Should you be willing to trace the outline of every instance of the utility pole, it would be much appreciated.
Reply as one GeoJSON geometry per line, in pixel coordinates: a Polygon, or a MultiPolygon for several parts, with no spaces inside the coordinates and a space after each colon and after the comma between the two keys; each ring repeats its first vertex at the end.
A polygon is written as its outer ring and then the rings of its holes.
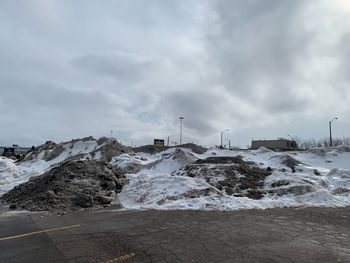
{"type": "Polygon", "coordinates": [[[168,136],[167,139],[167,146],[169,146],[170,138],[170,136],[168,136]]]}
{"type": "Polygon", "coordinates": [[[223,149],[223,136],[224,132],[228,131],[230,129],[226,129],[222,131],[221,132],[221,143],[220,148],[223,149]]]}
{"type": "Polygon", "coordinates": [[[333,144],[332,139],[332,123],[333,121],[338,119],[338,117],[337,117],[333,118],[333,119],[329,121],[329,127],[330,141],[330,146],[331,148],[333,144]]]}
{"type": "Polygon", "coordinates": [[[183,121],[184,117],[179,117],[180,121],[180,145],[182,145],[182,133],[183,121]]]}
{"type": "Polygon", "coordinates": [[[227,140],[229,144],[229,148],[228,148],[230,151],[231,147],[231,141],[232,140],[226,139],[227,140]]]}

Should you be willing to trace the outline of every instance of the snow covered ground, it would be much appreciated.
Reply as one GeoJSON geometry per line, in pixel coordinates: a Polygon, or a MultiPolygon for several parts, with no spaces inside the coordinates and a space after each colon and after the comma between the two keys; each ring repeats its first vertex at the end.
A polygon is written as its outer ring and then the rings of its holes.
{"type": "MultiPolygon", "coordinates": [[[[350,206],[350,149],[346,147],[338,147],[331,149],[316,149],[300,152],[275,152],[267,149],[234,151],[224,150],[209,150],[203,154],[195,154],[188,148],[171,148],[165,151],[154,154],[142,153],[126,153],[113,157],[110,163],[114,166],[128,172],[129,183],[123,189],[118,197],[125,208],[136,209],[194,209],[217,210],[230,210],[250,208],[257,208],[262,209],[275,207],[296,206],[350,206]],[[205,166],[212,174],[210,180],[201,174],[185,175],[186,169],[198,160],[204,160],[210,157],[234,157],[240,155],[245,162],[254,162],[255,166],[272,172],[263,180],[263,187],[259,190],[263,198],[253,199],[241,194],[229,194],[223,189],[218,187],[217,183],[224,182],[228,178],[220,173],[225,165],[212,163],[205,166]],[[293,160],[298,163],[293,169],[284,162],[289,159],[293,160]]],[[[99,150],[100,146],[95,139],[91,140],[77,140],[61,144],[52,148],[43,150],[30,158],[26,161],[15,164],[12,160],[2,157],[0,159],[0,196],[20,183],[28,181],[30,177],[42,174],[64,160],[76,156],[83,159],[102,159],[102,154],[99,150]]],[[[247,176],[236,172],[236,179],[247,176]]]]}
{"type": "MultiPolygon", "coordinates": [[[[210,150],[201,155],[190,153],[198,159],[204,159],[210,157],[233,157],[239,155],[246,161],[252,161],[262,168],[272,167],[273,172],[270,176],[266,177],[264,189],[267,193],[263,198],[257,200],[245,197],[237,197],[218,190],[201,177],[176,176],[172,173],[184,166],[184,160],[171,159],[171,155],[176,150],[172,149],[156,155],[148,155],[144,153],[133,155],[121,155],[114,160],[115,164],[119,161],[125,166],[130,162],[139,162],[140,159],[155,163],[155,165],[144,169],[135,174],[129,174],[129,184],[124,187],[119,197],[123,205],[128,208],[179,209],[231,210],[249,208],[257,208],[261,209],[277,207],[304,206],[350,206],[350,153],[348,148],[341,148],[328,150],[322,149],[316,149],[305,152],[275,152],[262,148],[258,150],[240,151],[218,150],[210,150]],[[297,165],[294,174],[291,168],[282,163],[287,154],[303,164],[297,165]],[[270,185],[283,182],[279,188],[274,188],[270,185]],[[282,194],[268,193],[271,188],[282,194]],[[167,157],[162,159],[161,154],[166,154],[167,157]]],[[[218,174],[216,180],[223,180],[222,175],[218,174]]],[[[187,149],[181,149],[186,152],[191,152],[187,149]]],[[[215,170],[215,164],[212,168],[215,170]]]]}

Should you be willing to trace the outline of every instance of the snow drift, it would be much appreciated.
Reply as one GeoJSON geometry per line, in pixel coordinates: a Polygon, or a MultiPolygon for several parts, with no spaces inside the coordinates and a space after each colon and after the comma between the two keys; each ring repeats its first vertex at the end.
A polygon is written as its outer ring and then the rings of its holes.
{"type": "Polygon", "coordinates": [[[320,155],[318,150],[303,152],[290,152],[279,153],[263,148],[256,150],[241,151],[213,150],[208,151],[203,154],[197,154],[188,149],[183,148],[181,151],[192,158],[178,160],[174,158],[175,150],[171,149],[156,154],[134,153],[131,157],[128,153],[113,159],[114,165],[126,168],[130,163],[138,163],[141,167],[128,175],[129,184],[125,186],[119,196],[122,203],[125,207],[137,209],[141,208],[164,209],[189,209],[226,210],[250,208],[257,208],[261,209],[277,207],[294,206],[350,206],[350,153],[341,149],[321,149],[325,153],[320,155]]]}
{"type": "Polygon", "coordinates": [[[31,177],[40,175],[51,170],[53,168],[63,162],[69,160],[99,160],[107,162],[111,161],[112,157],[125,153],[130,152],[130,148],[121,144],[114,139],[103,137],[97,140],[92,137],[81,138],[57,144],[51,141],[37,147],[26,155],[23,159],[19,160],[16,164],[10,160],[3,157],[0,161],[0,196],[17,185],[27,182],[31,177]]]}
{"type": "Polygon", "coordinates": [[[300,152],[275,152],[265,148],[235,151],[225,150],[209,150],[192,144],[161,149],[148,146],[131,149],[120,144],[115,140],[106,138],[95,139],[90,137],[57,144],[52,142],[48,142],[36,148],[22,160],[16,163],[11,160],[4,158],[0,158],[0,196],[18,185],[26,182],[31,178],[44,174],[48,174],[52,170],[60,167],[63,163],[73,161],[101,161],[122,171],[126,175],[128,182],[117,196],[124,207],[132,209],[192,209],[225,210],[253,208],[267,208],[291,206],[350,206],[350,149],[346,147],[337,147],[329,149],[321,148],[300,152]]]}
{"type": "Polygon", "coordinates": [[[33,177],[29,181],[18,186],[3,195],[2,199],[9,203],[11,208],[23,208],[32,211],[61,211],[100,206],[106,206],[119,204],[116,197],[116,193],[119,192],[125,182],[123,174],[120,171],[116,170],[110,165],[101,161],[87,160],[69,160],[64,162],[42,175],[33,177]]]}

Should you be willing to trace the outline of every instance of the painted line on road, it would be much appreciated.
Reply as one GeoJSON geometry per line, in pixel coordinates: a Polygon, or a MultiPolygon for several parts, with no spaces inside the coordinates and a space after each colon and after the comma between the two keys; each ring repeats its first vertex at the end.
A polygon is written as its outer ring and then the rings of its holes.
{"type": "Polygon", "coordinates": [[[122,262],[136,255],[135,253],[131,253],[123,256],[120,256],[110,260],[99,262],[102,263],[111,263],[122,262]]]}
{"type": "Polygon", "coordinates": [[[10,240],[13,239],[30,236],[43,233],[51,232],[56,231],[63,230],[80,227],[80,224],[76,224],[78,225],[73,225],[62,227],[55,228],[43,230],[31,232],[23,234],[6,237],[0,237],[0,241],[10,240]]]}

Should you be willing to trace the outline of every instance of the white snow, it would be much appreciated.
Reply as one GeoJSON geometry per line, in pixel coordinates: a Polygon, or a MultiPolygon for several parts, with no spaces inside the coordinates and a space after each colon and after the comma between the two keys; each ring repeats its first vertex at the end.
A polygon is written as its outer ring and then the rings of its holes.
{"type": "MultiPolygon", "coordinates": [[[[319,148],[301,152],[275,152],[267,149],[231,151],[227,150],[210,150],[203,154],[196,154],[185,148],[180,149],[188,155],[183,159],[174,157],[177,149],[173,148],[156,154],[139,153],[123,154],[112,159],[111,165],[124,168],[131,164],[145,166],[140,172],[127,175],[129,182],[118,196],[125,209],[193,209],[216,210],[231,210],[253,208],[263,209],[276,207],[305,206],[325,206],[329,207],[342,206],[350,206],[350,149],[345,147],[330,149],[319,148]],[[204,177],[190,177],[172,173],[184,167],[191,158],[203,159],[215,156],[242,156],[245,161],[251,161],[261,168],[270,167],[274,169],[273,173],[265,179],[265,190],[273,189],[272,185],[282,180],[288,181],[288,185],[283,185],[279,188],[308,186],[313,191],[303,194],[288,194],[279,196],[275,194],[269,194],[259,200],[255,200],[244,197],[236,197],[227,195],[224,191],[220,191],[205,181],[204,177]],[[303,163],[296,167],[295,173],[288,167],[281,163],[286,154],[303,163]]],[[[32,160],[16,164],[12,160],[2,157],[0,159],[0,196],[7,191],[19,184],[28,181],[30,177],[39,175],[50,169],[58,163],[76,155],[82,154],[83,158],[100,159],[102,154],[90,155],[99,147],[96,141],[76,141],[63,144],[64,151],[53,160],[45,161],[44,155],[49,153],[42,152],[32,160]]],[[[223,175],[219,174],[210,183],[224,179],[223,175]]]]}
{"type": "Polygon", "coordinates": [[[9,183],[19,177],[23,174],[23,172],[14,162],[14,161],[5,157],[0,157],[0,185],[8,184],[9,183]]]}
{"type": "MultiPolygon", "coordinates": [[[[295,195],[291,194],[279,196],[271,194],[266,196],[259,200],[255,200],[244,197],[229,196],[211,186],[201,177],[194,178],[183,176],[172,176],[171,173],[181,168],[184,164],[170,158],[160,158],[162,153],[155,155],[135,154],[131,157],[126,154],[122,157],[121,165],[127,165],[128,161],[138,160],[142,157],[152,161],[161,160],[157,165],[151,168],[142,170],[138,173],[128,175],[129,184],[124,187],[119,197],[125,208],[138,209],[144,208],[153,209],[191,209],[214,210],[231,210],[251,208],[263,209],[277,207],[306,206],[325,206],[330,207],[350,205],[350,152],[335,150],[324,150],[324,154],[320,154],[320,149],[306,152],[276,152],[263,148],[258,150],[240,151],[218,150],[211,150],[201,155],[191,153],[198,158],[202,159],[212,156],[242,156],[245,161],[252,161],[262,168],[270,167],[276,169],[265,181],[265,190],[271,189],[271,183],[283,180],[289,180],[289,185],[285,187],[298,186],[310,186],[313,191],[302,195],[295,195]],[[280,162],[285,155],[289,155],[304,164],[297,166],[297,171],[293,174],[290,168],[280,162]],[[204,189],[210,189],[208,196],[202,195],[192,198],[188,197],[188,193],[199,192],[204,189]],[[316,169],[320,175],[314,174],[316,169]],[[337,193],[337,189],[345,190],[337,193]]],[[[173,154],[169,150],[165,154],[173,154]]]]}
{"type": "Polygon", "coordinates": [[[51,161],[50,160],[51,164],[58,163],[71,157],[74,156],[81,154],[88,154],[95,150],[98,146],[97,142],[95,141],[78,141],[76,142],[72,142],[64,144],[63,146],[65,149],[63,153],[61,154],[56,158],[51,161]]]}
{"type": "Polygon", "coordinates": [[[0,160],[0,196],[9,190],[20,184],[28,181],[30,177],[43,173],[48,166],[46,162],[42,160],[26,162],[19,165],[15,164],[12,160],[2,157],[0,160]]]}
{"type": "MultiPolygon", "coordinates": [[[[44,156],[53,150],[42,151],[32,160],[19,163],[21,164],[16,164],[11,160],[7,158],[1,157],[0,162],[0,196],[9,190],[20,184],[28,181],[30,177],[40,175],[47,171],[53,167],[57,164],[69,158],[77,155],[82,154],[90,159],[93,159],[90,154],[93,150],[97,149],[98,145],[96,141],[92,140],[88,141],[79,141],[63,143],[62,144],[64,151],[55,158],[49,161],[45,160],[44,156]]],[[[101,154],[98,152],[94,157],[94,159],[101,158],[101,154]]]]}

